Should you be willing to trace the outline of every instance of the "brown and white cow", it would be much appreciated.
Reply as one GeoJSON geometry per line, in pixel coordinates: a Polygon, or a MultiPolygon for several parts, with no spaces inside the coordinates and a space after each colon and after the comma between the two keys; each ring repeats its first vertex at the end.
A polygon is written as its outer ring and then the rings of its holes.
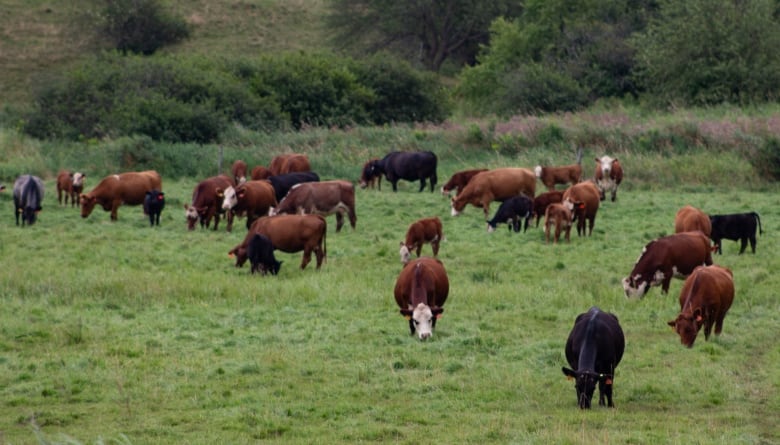
{"type": "Polygon", "coordinates": [[[356,222],[354,186],[351,182],[343,180],[333,180],[320,182],[307,182],[294,185],[286,195],[272,211],[272,215],[279,214],[317,214],[328,216],[335,213],[337,220],[336,232],[340,231],[344,223],[344,213],[348,216],[351,227],[355,229],[356,222]]]}
{"type": "Polygon", "coordinates": [[[545,166],[537,165],[534,169],[535,174],[547,188],[549,192],[555,190],[556,184],[576,184],[580,182],[582,173],[582,169],[580,164],[570,164],[572,165],[559,166],[555,167],[551,166],[545,166]]]}
{"type": "Polygon", "coordinates": [[[264,180],[258,181],[248,181],[234,187],[229,187],[225,190],[222,206],[223,210],[228,211],[227,231],[232,231],[233,220],[235,216],[239,216],[246,215],[247,219],[246,225],[248,229],[256,219],[268,215],[271,208],[277,205],[274,188],[268,181],[264,180]]]}
{"type": "Polygon", "coordinates": [[[247,247],[255,234],[261,234],[268,238],[276,250],[288,253],[304,252],[300,268],[304,269],[311,260],[311,253],[315,254],[317,263],[316,268],[320,268],[326,256],[326,243],[327,223],[322,215],[278,215],[257,219],[252,225],[243,241],[228,252],[236,258],[236,267],[242,267],[248,257],[247,247]]]}
{"type": "Polygon", "coordinates": [[[585,236],[587,222],[589,226],[587,236],[592,235],[596,217],[600,203],[599,190],[592,182],[586,181],[574,185],[564,191],[562,203],[572,212],[572,218],[577,221],[577,230],[578,236],[585,236]]]}
{"type": "Polygon", "coordinates": [[[700,231],[684,232],[662,237],[650,242],[644,247],[629,276],[623,279],[622,284],[627,298],[642,298],[649,290],[651,286],[662,285],[662,293],[668,293],[669,286],[672,278],[683,278],[689,275],[698,266],[712,264],[710,239],[700,231]]]}
{"type": "Polygon", "coordinates": [[[479,173],[486,171],[488,169],[481,168],[479,169],[474,169],[459,171],[453,174],[450,178],[447,183],[445,183],[441,189],[441,193],[447,197],[453,189],[456,195],[460,194],[463,189],[470,180],[479,173]]]}
{"type": "Polygon", "coordinates": [[[532,198],[535,194],[536,178],[531,170],[524,168],[497,168],[479,173],[472,178],[458,195],[451,199],[451,216],[458,216],[463,210],[467,204],[482,208],[486,220],[488,219],[490,202],[498,200],[502,201],[508,198],[523,194],[532,198]]]}
{"type": "Polygon", "coordinates": [[[609,191],[613,202],[616,200],[617,189],[623,178],[623,170],[621,165],[617,158],[612,158],[606,155],[599,158],[594,158],[597,164],[594,175],[595,182],[600,192],[600,199],[604,201],[607,190],[609,191]]]}
{"type": "Polygon", "coordinates": [[[724,318],[734,299],[735,291],[732,270],[716,265],[696,267],[686,280],[681,291],[679,299],[681,310],[676,319],[667,323],[678,333],[682,344],[690,348],[693,344],[700,329],[704,326],[705,341],[709,339],[712,328],[715,324],[715,334],[719,335],[722,330],[724,318]]]}
{"type": "Polygon", "coordinates": [[[419,340],[424,340],[432,336],[436,321],[444,311],[443,306],[448,296],[449,288],[449,280],[444,266],[438,259],[423,257],[407,263],[398,276],[394,290],[394,296],[401,313],[409,322],[411,336],[417,332],[419,340]]]}
{"type": "Polygon", "coordinates": [[[434,256],[438,256],[439,246],[443,236],[442,225],[441,220],[437,217],[419,219],[409,226],[405,237],[405,241],[400,242],[400,255],[402,263],[406,264],[410,261],[411,253],[414,249],[418,258],[421,253],[423,243],[430,243],[433,251],[434,256]]]}
{"type": "Polygon", "coordinates": [[[214,230],[217,230],[220,219],[220,215],[226,213],[222,206],[224,195],[224,191],[235,185],[232,179],[226,175],[219,175],[202,180],[193,189],[191,204],[184,204],[185,214],[188,230],[194,230],[197,222],[199,221],[201,228],[209,228],[212,218],[214,218],[214,230]]]}
{"type": "Polygon", "coordinates": [[[375,164],[376,162],[381,160],[378,158],[372,158],[365,163],[361,170],[361,176],[359,180],[359,184],[362,189],[369,187],[372,189],[376,186],[377,190],[381,190],[382,173],[378,170],[372,169],[368,167],[375,164]]]}
{"type": "Polygon", "coordinates": [[[105,211],[110,211],[110,217],[112,221],[117,221],[117,209],[122,205],[142,205],[146,196],[146,192],[154,190],[162,191],[162,183],[161,176],[153,170],[138,172],[129,172],[107,176],[100,181],[89,193],[81,194],[80,200],[81,204],[81,215],[84,219],[90,215],[96,204],[101,205],[105,211]]]}
{"type": "Polygon", "coordinates": [[[67,205],[70,198],[72,208],[78,205],[79,197],[83,190],[84,180],[87,176],[81,172],[60,171],[57,178],[57,186],[58,200],[59,204],[63,204],[63,194],[64,196],[64,204],[67,205]]]}
{"type": "Polygon", "coordinates": [[[546,208],[545,213],[544,231],[545,235],[545,242],[549,243],[552,231],[554,230],[553,243],[557,244],[560,238],[561,232],[564,232],[566,242],[570,242],[570,233],[572,222],[572,213],[566,206],[560,203],[552,203],[546,208]]]}
{"type": "Polygon", "coordinates": [[[559,191],[550,191],[542,193],[534,198],[533,208],[535,219],[536,227],[538,227],[540,219],[544,217],[546,209],[550,204],[557,203],[561,203],[563,199],[563,191],[559,191]]]}
{"type": "Polygon", "coordinates": [[[709,237],[711,236],[712,228],[711,222],[709,216],[699,209],[688,205],[687,205],[679,209],[675,217],[675,233],[699,230],[709,237]]]}
{"type": "Polygon", "coordinates": [[[242,160],[237,160],[232,164],[231,171],[235,185],[242,184],[247,181],[247,164],[242,160]]]}

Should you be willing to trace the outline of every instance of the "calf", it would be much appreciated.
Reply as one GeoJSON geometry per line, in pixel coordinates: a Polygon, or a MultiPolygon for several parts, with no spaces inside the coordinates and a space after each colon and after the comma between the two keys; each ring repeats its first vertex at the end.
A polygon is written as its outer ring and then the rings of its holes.
{"type": "Polygon", "coordinates": [[[675,320],[669,321],[668,324],[677,332],[683,345],[691,348],[701,327],[704,326],[705,340],[708,340],[713,324],[715,325],[715,334],[719,335],[722,330],[724,318],[733,301],[735,292],[733,275],[730,269],[715,265],[697,267],[686,280],[680,294],[679,300],[681,311],[675,320]]]}
{"type": "Polygon", "coordinates": [[[276,260],[274,253],[274,247],[269,238],[258,233],[254,233],[251,238],[247,246],[247,255],[251,265],[251,273],[259,272],[264,276],[269,270],[272,275],[277,275],[280,269],[282,262],[276,260]]]}
{"type": "Polygon", "coordinates": [[[361,176],[359,182],[360,187],[364,189],[369,186],[372,190],[376,186],[378,190],[381,190],[381,186],[382,174],[378,169],[369,169],[369,166],[373,164],[380,160],[378,158],[374,158],[367,161],[364,165],[361,171],[361,176]]]}
{"type": "Polygon", "coordinates": [[[711,222],[709,218],[705,213],[698,209],[689,205],[687,205],[678,210],[674,221],[675,229],[675,233],[700,230],[700,231],[709,237],[711,234],[711,222]]]}
{"type": "Polygon", "coordinates": [[[600,202],[599,191],[597,187],[591,182],[581,182],[570,187],[563,193],[563,203],[572,213],[572,221],[577,220],[577,230],[578,236],[585,236],[587,222],[589,226],[587,236],[592,235],[594,225],[600,202]]]}
{"type": "Polygon", "coordinates": [[[416,256],[420,256],[423,243],[430,243],[433,250],[434,257],[438,255],[439,244],[443,237],[442,230],[442,223],[438,217],[431,218],[424,218],[414,222],[410,225],[407,231],[405,240],[400,243],[400,255],[402,264],[407,264],[410,260],[412,250],[416,249],[416,256]]]}
{"type": "Polygon", "coordinates": [[[617,317],[594,306],[588,312],[578,315],[566,343],[565,350],[566,359],[571,368],[561,367],[564,374],[570,379],[574,378],[578,404],[581,409],[590,409],[592,397],[597,383],[599,387],[599,406],[605,406],[605,397],[607,407],[614,407],[612,392],[615,369],[622,359],[625,346],[625,337],[617,317]]]}
{"type": "Polygon", "coordinates": [[[161,213],[165,205],[164,193],[155,189],[147,192],[143,204],[144,213],[148,215],[151,227],[155,225],[159,226],[161,213]]]}
{"type": "Polygon", "coordinates": [[[606,155],[599,158],[594,158],[597,164],[594,176],[595,181],[600,193],[600,199],[604,200],[608,190],[611,195],[611,201],[616,201],[616,195],[617,189],[623,178],[623,170],[621,165],[617,158],[612,158],[606,155]]]}
{"type": "Polygon", "coordinates": [[[441,189],[441,193],[445,196],[449,196],[450,192],[455,189],[456,195],[460,194],[462,190],[473,177],[482,172],[487,171],[487,169],[473,169],[460,171],[453,174],[446,184],[441,189]]]}
{"type": "Polygon", "coordinates": [[[545,242],[549,244],[550,236],[554,226],[554,232],[553,243],[556,244],[559,240],[561,232],[562,230],[564,232],[566,242],[570,242],[570,233],[572,222],[572,212],[561,203],[553,203],[548,206],[545,211],[545,220],[544,224],[545,242]]]}
{"type": "Polygon", "coordinates": [[[63,204],[63,194],[64,196],[64,204],[67,205],[70,198],[72,208],[73,207],[78,205],[78,196],[82,193],[84,184],[83,181],[87,176],[79,172],[74,173],[67,171],[62,171],[58,173],[57,182],[57,186],[58,200],[59,204],[63,204]]]}
{"type": "Polygon", "coordinates": [[[15,182],[13,188],[14,211],[17,226],[19,225],[21,216],[21,224],[23,228],[26,224],[32,226],[36,221],[38,212],[42,211],[42,204],[44,196],[44,185],[40,177],[27,174],[18,177],[15,182]]]}
{"type": "Polygon", "coordinates": [[[419,339],[424,340],[431,337],[437,320],[443,312],[443,305],[448,297],[449,283],[446,271],[442,263],[438,259],[424,257],[415,260],[405,265],[398,277],[394,290],[394,296],[401,313],[409,322],[410,331],[413,336],[416,330],[419,339]]]}
{"type": "Polygon", "coordinates": [[[763,235],[759,214],[755,212],[749,212],[749,213],[714,215],[709,216],[712,228],[711,237],[713,242],[717,247],[717,252],[722,255],[722,240],[727,239],[741,242],[741,246],[739,254],[743,254],[749,240],[752,252],[755,254],[756,244],[756,228],[758,227],[759,233],[763,235]]]}
{"type": "Polygon", "coordinates": [[[520,232],[521,223],[521,217],[524,221],[524,233],[527,229],[533,213],[533,200],[527,196],[521,195],[507,199],[503,202],[492,219],[487,222],[487,229],[488,233],[494,232],[498,223],[507,223],[510,231],[520,232]]]}
{"type": "Polygon", "coordinates": [[[563,191],[548,191],[541,194],[534,198],[534,212],[536,227],[538,227],[539,221],[544,217],[546,209],[550,204],[563,202],[563,191]]]}

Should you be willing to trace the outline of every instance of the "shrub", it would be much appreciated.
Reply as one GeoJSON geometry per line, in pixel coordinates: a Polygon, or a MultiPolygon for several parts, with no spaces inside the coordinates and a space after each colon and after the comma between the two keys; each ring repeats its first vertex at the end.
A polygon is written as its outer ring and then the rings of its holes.
{"type": "Polygon", "coordinates": [[[105,0],[103,34],[113,42],[114,48],[124,53],[132,53],[150,55],[163,46],[185,39],[189,36],[189,30],[186,23],[182,18],[176,17],[164,10],[158,0],[105,0]]]}

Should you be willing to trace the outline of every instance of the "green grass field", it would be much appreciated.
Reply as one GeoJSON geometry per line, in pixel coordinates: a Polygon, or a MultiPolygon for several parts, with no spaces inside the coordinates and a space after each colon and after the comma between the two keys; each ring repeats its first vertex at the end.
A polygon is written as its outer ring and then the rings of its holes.
{"type": "MultiPolygon", "coordinates": [[[[48,180],[44,209],[35,227],[15,228],[10,190],[0,195],[0,258],[0,302],[0,443],[456,443],[669,443],[768,444],[780,441],[775,418],[780,409],[780,352],[776,344],[780,315],[776,226],[780,207],[777,193],[704,188],[701,192],[632,187],[630,175],[614,202],[603,202],[592,238],[573,237],[571,244],[545,245],[541,228],[515,235],[502,226],[493,234],[486,233],[481,210],[469,206],[461,217],[450,218],[448,201],[436,192],[416,193],[417,185],[402,181],[398,192],[357,189],[357,229],[336,234],[334,217],[328,218],[327,259],[321,270],[299,270],[300,254],[276,253],[284,263],[279,277],[250,276],[248,266],[237,270],[226,253],[245,236],[241,221],[234,232],[186,231],[182,206],[189,198],[196,179],[164,181],[167,200],[161,228],[150,228],[139,207],[121,207],[116,224],[100,209],[84,221],[76,209],[57,206],[53,182],[48,180]],[[625,299],[619,280],[627,275],[645,243],[673,231],[674,213],[686,203],[715,214],[758,210],[764,223],[756,254],[737,255],[738,243],[728,242],[715,261],[734,270],[737,293],[721,336],[705,342],[701,334],[692,350],[683,347],[666,322],[676,317],[681,280],[674,280],[668,296],[655,287],[641,302],[625,299]],[[411,221],[434,214],[442,217],[446,239],[439,253],[451,279],[451,293],[432,339],[424,343],[409,335],[407,322],[399,315],[391,292],[400,268],[398,245],[411,221]],[[626,352],[615,376],[615,409],[578,410],[573,384],[562,375],[564,343],[575,318],[594,304],[617,315],[626,334],[626,352]]],[[[440,184],[462,165],[449,158],[439,168],[440,184]]]]}

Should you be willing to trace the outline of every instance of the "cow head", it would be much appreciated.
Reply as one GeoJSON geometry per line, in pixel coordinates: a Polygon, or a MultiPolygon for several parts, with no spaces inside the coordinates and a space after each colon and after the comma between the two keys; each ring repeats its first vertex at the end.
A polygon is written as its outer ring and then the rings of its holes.
{"type": "Polygon", "coordinates": [[[195,207],[188,204],[184,204],[185,216],[187,223],[188,230],[194,230],[196,224],[199,218],[200,213],[199,209],[195,207]]]}
{"type": "Polygon", "coordinates": [[[627,277],[622,280],[623,289],[627,298],[632,299],[642,299],[649,289],[652,283],[640,274],[637,274],[632,276],[627,277]]]}
{"type": "Polygon", "coordinates": [[[72,175],[72,184],[73,186],[78,188],[83,186],[83,181],[86,177],[86,175],[82,173],[78,172],[77,172],[73,174],[72,175]]]}
{"type": "Polygon", "coordinates": [[[465,200],[461,202],[457,199],[457,195],[456,197],[451,198],[451,216],[455,217],[461,214],[461,213],[465,207],[466,203],[465,200]]]}
{"type": "Polygon", "coordinates": [[[438,307],[430,307],[423,303],[419,303],[413,310],[410,304],[409,309],[401,309],[400,312],[409,321],[411,334],[417,333],[419,340],[425,340],[431,337],[435,326],[436,319],[440,318],[444,308],[438,307]]]}
{"type": "Polygon", "coordinates": [[[415,247],[413,246],[407,246],[403,241],[401,242],[400,243],[400,248],[399,252],[400,256],[400,259],[403,264],[406,264],[410,262],[411,258],[411,250],[415,247]]]}
{"type": "Polygon", "coordinates": [[[610,177],[613,162],[618,160],[606,155],[599,158],[594,158],[598,164],[604,178],[610,177]]]}
{"type": "Polygon", "coordinates": [[[538,165],[534,167],[534,171],[535,175],[537,178],[541,178],[543,171],[543,169],[541,165],[538,165]]]}
{"type": "Polygon", "coordinates": [[[89,216],[93,210],[95,205],[97,201],[96,197],[85,194],[80,195],[81,211],[81,215],[83,219],[89,216]]]}
{"type": "Polygon", "coordinates": [[[365,189],[372,180],[377,177],[381,176],[381,172],[377,164],[376,159],[368,162],[364,165],[359,184],[361,188],[365,189]]]}
{"type": "Polygon", "coordinates": [[[223,192],[223,196],[222,209],[225,210],[229,210],[233,208],[237,203],[237,195],[235,187],[230,186],[223,192]]]}
{"type": "Polygon", "coordinates": [[[696,337],[704,322],[701,308],[696,308],[692,314],[679,314],[676,319],[668,322],[668,323],[677,333],[680,337],[681,343],[689,348],[693,346],[696,337]]]}
{"type": "Polygon", "coordinates": [[[591,371],[575,371],[566,367],[562,367],[563,374],[571,379],[575,379],[575,387],[577,395],[578,404],[581,409],[590,409],[592,399],[597,383],[602,383],[608,386],[612,385],[613,375],[598,373],[591,371]]]}
{"type": "Polygon", "coordinates": [[[238,245],[229,251],[228,254],[231,257],[235,257],[236,260],[235,267],[242,267],[248,259],[247,248],[241,245],[238,245]]]}

